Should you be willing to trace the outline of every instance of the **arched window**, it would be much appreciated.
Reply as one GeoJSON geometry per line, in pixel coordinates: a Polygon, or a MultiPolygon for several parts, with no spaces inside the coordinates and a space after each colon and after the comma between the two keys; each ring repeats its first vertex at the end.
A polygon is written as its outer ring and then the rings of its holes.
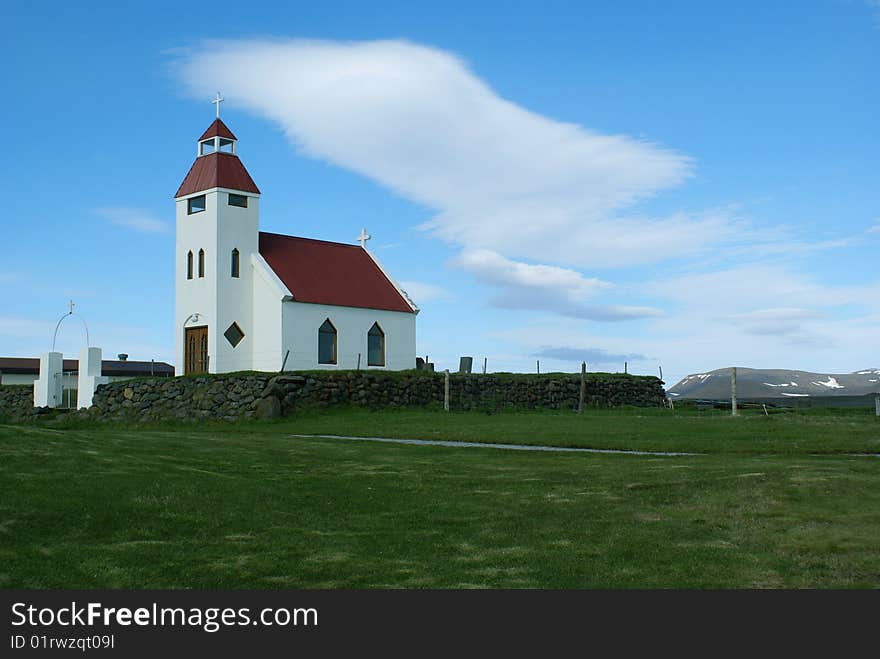
{"type": "Polygon", "coordinates": [[[203,249],[200,249],[198,256],[198,276],[202,279],[205,275],[205,253],[203,249]]]}
{"type": "Polygon", "coordinates": [[[187,278],[188,280],[193,278],[193,272],[194,260],[192,251],[190,250],[187,255],[187,278]]]}
{"type": "Polygon", "coordinates": [[[234,278],[239,278],[240,274],[240,255],[239,250],[236,248],[232,250],[231,257],[231,276],[234,278]]]}
{"type": "Polygon", "coordinates": [[[337,364],[337,330],[327,318],[318,330],[318,362],[322,364],[337,364]]]}
{"type": "Polygon", "coordinates": [[[368,333],[368,366],[385,366],[385,336],[378,323],[374,323],[368,333]]]}

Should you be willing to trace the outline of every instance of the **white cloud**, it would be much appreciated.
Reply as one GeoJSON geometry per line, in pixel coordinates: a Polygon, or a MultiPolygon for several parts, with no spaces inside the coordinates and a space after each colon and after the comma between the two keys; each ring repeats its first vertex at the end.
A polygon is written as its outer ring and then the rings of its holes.
{"type": "Polygon", "coordinates": [[[533,288],[548,292],[559,291],[573,300],[577,301],[611,287],[610,283],[594,278],[587,279],[575,270],[545,265],[531,265],[510,260],[492,251],[484,249],[464,251],[452,261],[452,264],[472,273],[480,280],[498,286],[509,286],[519,288],[533,288]]]}
{"type": "Polygon", "coordinates": [[[490,250],[465,250],[449,264],[469,272],[482,282],[497,288],[499,292],[489,300],[492,305],[499,308],[548,311],[571,317],[602,321],[616,321],[659,316],[661,312],[650,307],[588,304],[586,300],[612,288],[612,284],[596,278],[587,278],[575,270],[547,265],[534,265],[510,260],[490,250]]]}
{"type": "MultiPolygon", "coordinates": [[[[873,225],[866,230],[867,233],[876,234],[880,234],[880,218],[876,218],[873,225]]],[[[880,0],[877,1],[880,2],[880,0]]]]}
{"type": "Polygon", "coordinates": [[[874,21],[876,26],[880,29],[880,0],[865,0],[866,5],[873,10],[874,21]]]}
{"type": "Polygon", "coordinates": [[[818,282],[813,276],[802,274],[782,265],[774,264],[750,263],[718,271],[684,275],[649,284],[647,289],[687,308],[713,311],[714,315],[726,317],[732,314],[775,308],[815,310],[846,305],[856,305],[867,310],[880,309],[880,282],[852,285],[829,285],[818,282]]]}
{"type": "Polygon", "coordinates": [[[741,326],[749,333],[760,335],[797,335],[801,332],[804,322],[820,318],[824,315],[814,310],[799,308],[769,308],[767,309],[759,309],[731,315],[730,319],[733,323],[741,326]]]}
{"type": "Polygon", "coordinates": [[[439,286],[423,282],[409,280],[399,282],[400,285],[417,305],[423,304],[430,301],[447,299],[451,299],[453,296],[449,291],[439,286]]]}
{"type": "Polygon", "coordinates": [[[146,211],[137,208],[121,207],[105,207],[96,209],[94,213],[115,224],[146,233],[164,233],[170,231],[170,225],[166,222],[153,216],[146,211]]]}
{"type": "Polygon", "coordinates": [[[403,41],[341,42],[297,40],[210,41],[180,58],[176,71],[190,92],[205,99],[221,87],[230,102],[275,121],[303,152],[360,173],[438,212],[423,226],[450,243],[474,249],[489,249],[509,256],[580,265],[650,262],[696,251],[731,234],[728,219],[714,214],[697,217],[677,215],[661,220],[635,217],[619,218],[619,211],[636,201],[683,182],[691,172],[689,157],[629,136],[603,134],[536,114],[499,96],[451,53],[403,41]]]}
{"type": "Polygon", "coordinates": [[[30,338],[36,336],[44,336],[48,334],[50,338],[54,324],[22,317],[8,317],[0,317],[0,336],[30,338]]]}
{"type": "Polygon", "coordinates": [[[647,360],[646,356],[635,353],[629,353],[623,354],[610,352],[600,348],[577,348],[544,346],[540,351],[536,352],[534,356],[561,361],[586,362],[590,365],[598,364],[605,365],[611,364],[620,365],[625,362],[636,361],[642,362],[647,360]]]}

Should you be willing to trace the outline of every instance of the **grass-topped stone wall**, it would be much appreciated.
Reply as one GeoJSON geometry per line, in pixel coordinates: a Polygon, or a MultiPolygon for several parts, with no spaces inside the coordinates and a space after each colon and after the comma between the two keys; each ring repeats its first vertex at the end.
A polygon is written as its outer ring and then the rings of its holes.
{"type": "MultiPolygon", "coordinates": [[[[143,378],[100,385],[95,394],[92,408],[82,413],[90,418],[120,421],[149,421],[199,419],[221,419],[231,421],[249,418],[275,418],[289,415],[299,407],[362,406],[371,408],[430,407],[442,408],[444,402],[445,374],[417,371],[394,372],[356,371],[315,371],[278,374],[252,373],[188,376],[172,378],[143,378]]],[[[580,374],[525,374],[449,375],[450,410],[555,409],[577,409],[580,389],[580,374]]],[[[661,382],[657,377],[594,373],[587,375],[585,405],[593,407],[632,406],[662,406],[665,395],[661,382]]],[[[21,416],[21,400],[17,395],[15,417],[21,416]]],[[[4,406],[0,398],[0,415],[4,406]]]]}
{"type": "Polygon", "coordinates": [[[33,385],[4,385],[0,387],[0,420],[4,420],[15,421],[32,414],[33,410],[33,385]]]}

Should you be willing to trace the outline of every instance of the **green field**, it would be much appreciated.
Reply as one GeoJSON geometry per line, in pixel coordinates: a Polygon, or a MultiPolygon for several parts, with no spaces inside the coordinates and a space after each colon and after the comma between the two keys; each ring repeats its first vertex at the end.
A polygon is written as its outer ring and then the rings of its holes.
{"type": "Polygon", "coordinates": [[[46,423],[0,427],[0,587],[127,588],[784,588],[880,588],[880,457],[850,454],[880,453],[880,421],[868,409],[731,417],[709,411],[671,414],[669,410],[592,410],[580,417],[567,412],[445,413],[434,411],[335,410],[304,412],[278,423],[128,427],[46,423]],[[423,438],[602,448],[699,452],[703,455],[679,457],[535,452],[395,445],[334,439],[292,438],[293,433],[423,438]]]}

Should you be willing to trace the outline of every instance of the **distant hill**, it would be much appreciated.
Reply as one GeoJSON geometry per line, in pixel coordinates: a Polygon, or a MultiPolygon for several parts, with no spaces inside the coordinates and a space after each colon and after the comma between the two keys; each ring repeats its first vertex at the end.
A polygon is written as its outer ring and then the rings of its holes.
{"type": "MultiPolygon", "coordinates": [[[[737,397],[742,399],[755,398],[784,398],[844,396],[861,396],[872,393],[880,392],[880,369],[874,368],[847,374],[822,374],[804,371],[776,369],[754,369],[737,367],[737,397]]],[[[731,368],[721,368],[709,372],[688,375],[666,391],[672,399],[729,399],[731,390],[730,384],[731,368]]]]}

